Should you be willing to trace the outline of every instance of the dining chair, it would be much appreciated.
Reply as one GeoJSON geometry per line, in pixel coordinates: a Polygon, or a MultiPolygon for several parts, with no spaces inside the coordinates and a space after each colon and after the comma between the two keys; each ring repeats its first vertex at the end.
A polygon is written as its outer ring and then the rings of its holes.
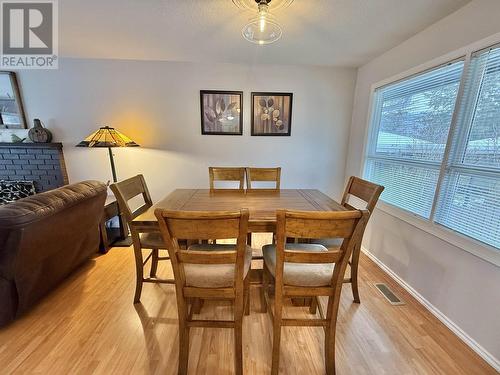
{"type": "MultiPolygon", "coordinates": [[[[351,176],[348,181],[341,202],[342,206],[348,209],[362,208],[368,210],[370,217],[377,203],[380,196],[384,189],[384,187],[357,177],[351,176]],[[350,201],[352,196],[357,202],[350,201]],[[355,208],[352,204],[356,204],[355,208]]],[[[360,299],[358,285],[358,271],[361,248],[362,235],[358,243],[356,243],[353,251],[351,260],[347,263],[350,267],[350,277],[344,279],[343,283],[350,283],[352,290],[354,303],[360,303],[360,299]]],[[[336,238],[330,238],[313,242],[317,242],[328,248],[338,248],[341,244],[343,240],[336,238]]]]}
{"type": "Polygon", "coordinates": [[[335,337],[336,323],[343,278],[348,260],[356,244],[361,238],[368,216],[368,211],[364,210],[321,212],[278,210],[277,215],[277,237],[275,245],[267,245],[263,246],[264,262],[264,299],[269,306],[268,292],[269,281],[274,279],[274,311],[266,306],[266,310],[270,313],[273,325],[272,375],[278,375],[281,335],[281,326],[323,326],[325,334],[325,365],[327,375],[335,374],[335,337]],[[283,319],[283,301],[288,298],[314,298],[318,303],[320,319],[283,319]],[[329,237],[343,238],[340,248],[329,250],[320,244],[300,243],[286,243],[287,238],[331,238],[329,237]],[[328,297],[326,316],[319,302],[320,295],[328,297]]]}
{"type": "Polygon", "coordinates": [[[209,174],[210,190],[216,190],[215,185],[215,181],[232,181],[239,182],[238,190],[244,190],[245,174],[245,167],[209,167],[209,174]]]}
{"type": "MultiPolygon", "coordinates": [[[[275,184],[274,188],[263,188],[267,190],[272,190],[279,191],[280,189],[281,167],[273,168],[251,168],[247,167],[246,169],[247,191],[263,189],[255,187],[255,183],[252,187],[252,182],[274,182],[275,184]]],[[[252,245],[252,235],[250,232],[248,235],[248,243],[252,245]]],[[[255,260],[261,260],[263,256],[256,255],[252,258],[255,260]]]]}
{"type": "Polygon", "coordinates": [[[251,183],[258,182],[275,182],[275,187],[267,190],[274,190],[279,191],[280,187],[281,167],[273,168],[250,168],[246,167],[247,190],[256,190],[255,183],[253,187],[251,183]]]}
{"type": "Polygon", "coordinates": [[[179,355],[178,374],[186,374],[188,366],[189,340],[190,327],[207,327],[234,328],[235,350],[235,373],[241,375],[243,371],[242,324],[243,313],[249,313],[249,272],[251,264],[251,249],[246,243],[249,213],[247,209],[233,212],[223,211],[175,211],[156,209],[155,214],[159,223],[160,229],[169,252],[174,272],[179,322],[179,355]],[[201,320],[193,319],[196,309],[193,303],[189,309],[189,302],[194,299],[228,299],[234,301],[233,320],[201,320]],[[196,244],[183,251],[179,246],[179,239],[189,240],[210,239],[224,239],[226,238],[237,238],[236,244],[196,244]]]}
{"type": "Polygon", "coordinates": [[[142,291],[143,283],[155,283],[174,284],[174,279],[160,279],[156,277],[158,262],[161,260],[169,260],[169,256],[160,256],[158,251],[167,249],[160,232],[157,228],[153,228],[139,232],[131,225],[134,218],[145,212],[153,203],[143,175],[138,175],[110,185],[110,188],[114,194],[118,202],[120,213],[125,219],[130,230],[133,244],[136,268],[136,285],[134,297],[134,303],[139,303],[142,291]],[[136,209],[132,209],[129,202],[138,196],[142,196],[141,205],[136,209]],[[144,277],[144,266],[151,260],[150,277],[144,277]],[[144,259],[142,249],[151,249],[150,254],[144,259]]]}

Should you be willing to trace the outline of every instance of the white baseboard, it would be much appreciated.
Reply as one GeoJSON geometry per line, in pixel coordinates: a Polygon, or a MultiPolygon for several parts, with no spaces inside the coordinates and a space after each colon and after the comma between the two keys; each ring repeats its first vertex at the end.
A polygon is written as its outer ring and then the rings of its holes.
{"type": "Polygon", "coordinates": [[[451,320],[432,304],[383,263],[371,253],[362,245],[362,252],[368,256],[373,261],[385,272],[419,302],[430,312],[446,326],[467,345],[496,370],[500,372],[500,360],[496,358],[486,350],[451,320]]]}

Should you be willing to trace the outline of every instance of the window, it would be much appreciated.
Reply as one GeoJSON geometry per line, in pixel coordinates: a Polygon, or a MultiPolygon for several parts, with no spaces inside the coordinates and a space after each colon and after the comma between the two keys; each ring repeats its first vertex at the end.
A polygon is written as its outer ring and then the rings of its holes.
{"type": "Polygon", "coordinates": [[[371,122],[371,136],[368,144],[364,174],[366,178],[386,186],[381,200],[416,214],[423,218],[500,249],[500,45],[471,54],[466,60],[458,60],[382,87],[375,89],[371,122]]]}
{"type": "Polygon", "coordinates": [[[464,64],[461,60],[431,70],[380,88],[375,91],[374,113],[372,125],[373,131],[373,140],[369,146],[365,175],[369,179],[386,187],[381,199],[387,202],[429,219],[431,211],[447,140],[464,64]]]}
{"type": "Polygon", "coordinates": [[[452,133],[450,154],[446,167],[441,190],[437,205],[436,222],[500,249],[500,47],[478,52],[472,55],[470,65],[465,80],[463,94],[457,120],[456,128],[452,133]]]}

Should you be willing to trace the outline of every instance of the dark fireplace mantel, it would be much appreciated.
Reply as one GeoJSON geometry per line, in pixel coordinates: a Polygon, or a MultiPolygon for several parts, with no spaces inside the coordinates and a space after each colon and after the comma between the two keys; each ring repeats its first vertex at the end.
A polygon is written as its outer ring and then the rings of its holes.
{"type": "Polygon", "coordinates": [[[30,181],[34,181],[37,192],[47,191],[68,184],[68,178],[62,148],[62,143],[0,143],[0,180],[7,180],[12,181],[17,180],[30,181]]]}

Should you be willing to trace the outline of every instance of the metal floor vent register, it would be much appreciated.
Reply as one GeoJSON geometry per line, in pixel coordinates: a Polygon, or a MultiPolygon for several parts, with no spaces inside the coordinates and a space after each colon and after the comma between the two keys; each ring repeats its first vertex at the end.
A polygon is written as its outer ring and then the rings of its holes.
{"type": "Polygon", "coordinates": [[[387,300],[393,305],[405,305],[405,302],[401,300],[398,296],[394,294],[390,288],[385,284],[383,283],[378,283],[374,285],[376,286],[376,287],[387,300]]]}

